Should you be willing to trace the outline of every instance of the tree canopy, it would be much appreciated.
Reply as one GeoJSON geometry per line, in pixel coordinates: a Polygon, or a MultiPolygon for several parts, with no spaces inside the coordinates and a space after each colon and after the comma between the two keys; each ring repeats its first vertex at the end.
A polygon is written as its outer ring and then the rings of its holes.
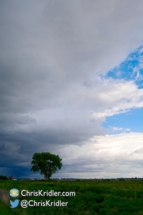
{"type": "Polygon", "coordinates": [[[50,178],[52,175],[53,174],[59,170],[62,166],[62,162],[61,162],[62,160],[58,155],[52,154],[48,152],[43,152],[41,153],[34,153],[34,154],[32,158],[31,164],[32,166],[31,171],[35,172],[40,171],[41,174],[43,174],[46,180],[50,178]]]}

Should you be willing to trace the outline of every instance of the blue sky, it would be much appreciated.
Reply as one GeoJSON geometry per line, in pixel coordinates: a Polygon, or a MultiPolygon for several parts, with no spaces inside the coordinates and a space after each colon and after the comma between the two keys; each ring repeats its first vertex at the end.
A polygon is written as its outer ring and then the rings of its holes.
{"type": "Polygon", "coordinates": [[[112,117],[108,117],[106,118],[106,122],[102,123],[103,127],[108,128],[110,129],[109,133],[115,133],[128,132],[132,131],[133,132],[141,132],[143,131],[143,127],[142,118],[141,116],[143,116],[143,108],[138,108],[134,109],[134,108],[125,113],[119,114],[116,115],[112,117]],[[119,128],[119,130],[114,130],[114,128],[119,128]]]}
{"type": "MultiPolygon", "coordinates": [[[[133,52],[128,55],[126,59],[117,66],[109,71],[105,76],[102,76],[102,78],[111,79],[118,79],[118,80],[122,79],[128,81],[133,81],[139,89],[143,88],[143,46],[141,46],[138,48],[133,52]]],[[[128,132],[132,131],[133,132],[142,132],[143,130],[143,108],[132,108],[127,110],[127,112],[120,114],[116,114],[115,116],[111,117],[107,117],[105,122],[102,123],[103,127],[108,128],[109,128],[110,135],[111,134],[115,133],[128,132]]]]}
{"type": "Polygon", "coordinates": [[[108,78],[119,79],[123,79],[129,81],[134,81],[138,87],[139,88],[143,88],[143,46],[141,46],[138,48],[133,52],[128,55],[126,59],[117,66],[111,70],[107,72],[106,76],[104,77],[108,78]]]}

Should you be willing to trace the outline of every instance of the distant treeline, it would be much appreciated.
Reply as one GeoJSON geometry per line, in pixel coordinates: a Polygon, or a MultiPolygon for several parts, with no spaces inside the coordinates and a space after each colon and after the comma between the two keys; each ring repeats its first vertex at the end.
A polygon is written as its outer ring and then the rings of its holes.
{"type": "Polygon", "coordinates": [[[5,180],[9,179],[7,177],[7,176],[0,175],[0,179],[5,180]]]}
{"type": "Polygon", "coordinates": [[[8,177],[6,176],[0,175],[0,180],[13,180],[14,178],[12,175],[8,177]]]}

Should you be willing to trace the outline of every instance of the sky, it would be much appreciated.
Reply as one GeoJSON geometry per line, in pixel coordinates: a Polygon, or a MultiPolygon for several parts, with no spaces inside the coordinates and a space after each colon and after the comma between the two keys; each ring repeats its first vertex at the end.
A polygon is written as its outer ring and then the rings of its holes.
{"type": "Polygon", "coordinates": [[[0,16],[0,175],[12,175],[16,178],[41,178],[40,172],[34,173],[30,172],[32,156],[36,152],[48,152],[59,155],[62,159],[63,166],[61,170],[54,174],[53,178],[109,178],[132,177],[143,177],[143,57],[143,0],[123,0],[76,0],[70,1],[60,0],[18,0],[0,0],[1,11],[0,16]]]}

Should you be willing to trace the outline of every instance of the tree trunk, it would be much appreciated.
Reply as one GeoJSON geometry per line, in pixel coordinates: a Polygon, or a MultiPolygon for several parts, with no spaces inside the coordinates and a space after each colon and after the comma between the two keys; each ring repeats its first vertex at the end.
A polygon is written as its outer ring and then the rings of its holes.
{"type": "Polygon", "coordinates": [[[49,179],[48,174],[50,172],[46,171],[44,176],[46,181],[47,180],[49,179]]]}

